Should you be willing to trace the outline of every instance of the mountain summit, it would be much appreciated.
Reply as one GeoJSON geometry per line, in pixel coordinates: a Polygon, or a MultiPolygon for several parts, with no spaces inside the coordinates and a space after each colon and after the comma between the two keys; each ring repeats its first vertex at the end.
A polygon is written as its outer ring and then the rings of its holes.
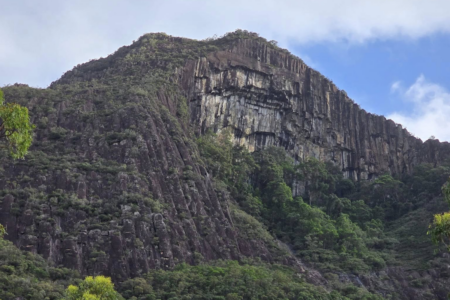
{"type": "MultiPolygon", "coordinates": [[[[199,41],[156,33],[144,35],[131,45],[120,48],[112,55],[77,66],[45,89],[36,89],[17,84],[4,88],[6,99],[29,107],[32,122],[37,125],[33,147],[24,161],[12,161],[2,154],[0,221],[8,230],[7,238],[19,248],[42,256],[51,265],[73,269],[84,275],[100,274],[110,276],[118,283],[143,275],[154,269],[171,270],[181,263],[196,264],[221,260],[239,260],[253,259],[290,266],[307,281],[331,290],[341,283],[356,289],[355,295],[363,291],[385,296],[392,295],[401,299],[420,299],[429,293],[437,297],[448,292],[448,281],[431,265],[427,274],[403,268],[400,262],[390,264],[389,257],[397,255],[395,232],[407,235],[398,221],[409,213],[429,213],[442,206],[428,206],[440,192],[437,188],[416,202],[402,195],[416,189],[400,178],[414,178],[416,168],[426,166],[431,179],[450,156],[450,145],[436,140],[421,141],[393,121],[364,111],[328,79],[285,50],[253,33],[240,30],[218,38],[199,41]],[[331,256],[346,262],[347,267],[324,263],[331,256]],[[252,166],[251,160],[259,165],[258,171],[244,171],[237,167],[252,166]],[[384,235],[384,223],[394,226],[392,236],[384,235]],[[221,138],[219,149],[213,148],[212,133],[221,138]],[[411,286],[405,281],[409,275],[418,280],[417,286],[411,286]],[[311,216],[318,219],[309,223],[301,223],[311,216]]],[[[448,177],[442,166],[437,183],[448,177]]]]}

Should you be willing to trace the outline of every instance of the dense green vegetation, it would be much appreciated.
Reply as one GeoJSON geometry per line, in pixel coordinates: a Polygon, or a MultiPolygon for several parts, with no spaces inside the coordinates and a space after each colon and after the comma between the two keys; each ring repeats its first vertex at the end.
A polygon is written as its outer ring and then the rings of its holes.
{"type": "Polygon", "coordinates": [[[32,141],[32,132],[35,126],[31,125],[27,108],[15,103],[4,103],[3,91],[0,88],[0,146],[6,148],[13,158],[23,158],[27,153],[32,141]]]}
{"type": "Polygon", "coordinates": [[[78,280],[79,276],[76,271],[71,270],[64,268],[57,268],[49,266],[43,258],[38,255],[25,251],[21,251],[10,242],[0,238],[0,299],[6,300],[9,299],[16,299],[20,297],[29,300],[60,300],[64,295],[64,290],[67,285],[78,280]]]}
{"type": "Polygon", "coordinates": [[[344,269],[355,271],[384,267],[385,261],[381,255],[370,250],[373,239],[382,240],[378,243],[388,244],[382,230],[382,223],[372,218],[372,209],[362,201],[352,201],[346,198],[339,198],[334,192],[338,189],[343,193],[354,188],[352,182],[344,181],[337,171],[314,159],[310,159],[299,165],[294,165],[294,161],[286,155],[284,149],[272,148],[249,155],[242,149],[232,147],[225,134],[216,138],[211,134],[199,138],[199,145],[203,156],[216,177],[223,180],[229,185],[241,207],[249,214],[260,220],[270,232],[292,247],[293,251],[306,260],[331,270],[344,269]],[[293,197],[291,187],[296,180],[305,180],[308,185],[308,193],[303,197],[293,197]],[[365,232],[361,227],[371,229],[365,232]],[[252,180],[245,180],[246,175],[252,180]]]}
{"type": "Polygon", "coordinates": [[[40,256],[24,251],[20,251],[8,241],[0,240],[0,299],[12,299],[18,297],[29,300],[86,299],[128,299],[139,300],[212,299],[216,300],[259,299],[343,299],[382,299],[352,285],[342,284],[335,286],[335,291],[330,293],[319,287],[306,283],[302,277],[289,267],[275,264],[270,265],[257,261],[246,261],[239,263],[235,261],[219,261],[193,266],[182,263],[173,270],[153,270],[144,276],[128,280],[118,285],[117,289],[121,294],[115,291],[110,279],[102,276],[88,277],[82,281],[76,271],[63,268],[56,268],[48,266],[40,256]]]}
{"type": "MultiPolygon", "coordinates": [[[[128,299],[148,300],[153,299],[174,299],[183,300],[194,299],[199,300],[203,299],[226,300],[261,299],[348,299],[337,292],[329,293],[319,287],[308,284],[291,269],[280,265],[268,265],[256,262],[249,264],[232,261],[217,261],[209,265],[203,264],[196,266],[192,266],[185,264],[178,265],[173,271],[155,270],[150,272],[143,278],[131,279],[123,283],[120,288],[122,295],[128,299]]],[[[353,295],[358,299],[378,299],[359,290],[353,295]]]]}
{"type": "Polygon", "coordinates": [[[331,164],[323,163],[312,158],[297,164],[289,157],[283,149],[274,147],[251,154],[240,147],[232,147],[228,137],[229,133],[224,132],[219,135],[210,133],[197,139],[203,159],[217,180],[226,184],[241,208],[258,220],[275,236],[290,246],[294,253],[310,264],[326,272],[350,272],[355,274],[380,270],[387,265],[405,265],[426,268],[434,257],[432,246],[426,234],[427,224],[433,212],[442,211],[443,205],[439,204],[440,188],[450,174],[450,164],[434,167],[430,165],[419,165],[413,174],[398,178],[385,174],[370,182],[355,183],[343,177],[340,171],[331,164]],[[298,188],[301,184],[304,192],[301,196],[293,197],[292,188],[298,188]]]}

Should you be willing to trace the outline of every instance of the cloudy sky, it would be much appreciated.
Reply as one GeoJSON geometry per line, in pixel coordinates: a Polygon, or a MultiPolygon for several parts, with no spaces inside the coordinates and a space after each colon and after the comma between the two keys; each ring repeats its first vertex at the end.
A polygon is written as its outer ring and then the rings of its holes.
{"type": "Polygon", "coordinates": [[[268,39],[273,39],[329,78],[365,109],[371,112],[384,115],[402,124],[415,135],[425,140],[433,135],[441,140],[450,140],[450,90],[450,0],[312,0],[229,0],[225,1],[205,0],[157,0],[74,0],[68,1],[46,0],[0,0],[0,87],[18,82],[37,87],[46,87],[75,65],[95,58],[104,57],[148,32],[165,32],[172,35],[200,39],[229,32],[239,28],[257,32],[268,39]]]}

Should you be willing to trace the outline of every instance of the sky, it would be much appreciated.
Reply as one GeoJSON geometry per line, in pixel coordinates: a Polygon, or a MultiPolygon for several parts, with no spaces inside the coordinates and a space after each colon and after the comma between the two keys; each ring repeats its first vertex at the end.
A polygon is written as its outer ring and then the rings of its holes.
{"type": "Polygon", "coordinates": [[[401,124],[417,137],[425,140],[433,136],[443,141],[450,141],[450,90],[450,0],[444,0],[275,0],[230,0],[224,1],[200,0],[74,0],[68,1],[46,0],[0,0],[0,87],[17,82],[44,88],[76,65],[94,59],[107,56],[123,45],[128,45],[145,33],[154,32],[165,32],[170,35],[201,39],[240,29],[256,32],[269,40],[277,40],[279,44],[301,58],[309,65],[333,81],[339,88],[344,89],[351,98],[369,112],[385,116],[401,124]]]}

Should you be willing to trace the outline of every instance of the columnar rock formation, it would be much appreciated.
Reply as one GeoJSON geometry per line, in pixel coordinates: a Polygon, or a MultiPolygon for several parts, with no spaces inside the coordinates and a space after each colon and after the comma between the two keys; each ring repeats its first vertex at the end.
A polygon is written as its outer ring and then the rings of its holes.
{"type": "Polygon", "coordinates": [[[421,142],[393,121],[365,112],[330,81],[287,52],[257,38],[231,38],[207,42],[169,37],[163,34],[149,34],[106,58],[75,67],[47,89],[34,89],[19,84],[5,88],[5,99],[29,106],[32,121],[37,125],[34,143],[26,161],[12,161],[5,156],[0,156],[0,223],[7,225],[8,238],[21,249],[36,252],[55,265],[79,270],[83,274],[105,274],[118,281],[143,274],[151,268],[170,268],[180,262],[196,263],[200,260],[258,258],[302,267],[291,253],[266,232],[252,231],[258,222],[237,208],[233,209],[227,190],[215,185],[199,155],[191,128],[199,134],[211,129],[217,132],[226,128],[232,128],[235,143],[246,146],[252,151],[272,145],[283,147],[298,161],[311,157],[336,163],[347,177],[357,180],[370,179],[386,172],[394,174],[410,173],[416,164],[423,162],[438,164],[450,155],[450,144],[437,141],[421,142]]]}
{"type": "Polygon", "coordinates": [[[316,71],[308,67],[299,59],[286,52],[275,49],[260,41],[247,39],[238,41],[227,49],[210,54],[206,57],[186,63],[182,85],[187,92],[190,102],[191,122],[198,125],[199,131],[203,132],[208,129],[216,131],[229,127],[234,131],[234,143],[247,146],[251,151],[271,145],[284,147],[297,160],[302,160],[308,157],[314,157],[320,160],[333,162],[341,168],[345,176],[357,180],[369,179],[384,173],[397,174],[410,173],[415,165],[422,162],[438,163],[449,156],[450,150],[449,144],[432,141],[425,143],[413,136],[399,124],[380,116],[368,113],[351,100],[344,91],[340,90],[329,80],[316,71]]]}

